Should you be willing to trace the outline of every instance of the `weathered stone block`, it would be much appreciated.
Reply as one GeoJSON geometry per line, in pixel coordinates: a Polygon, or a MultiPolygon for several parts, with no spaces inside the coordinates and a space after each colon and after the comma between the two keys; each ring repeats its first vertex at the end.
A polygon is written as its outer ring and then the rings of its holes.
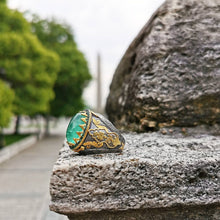
{"type": "Polygon", "coordinates": [[[136,131],[148,131],[167,126],[193,126],[201,124],[211,124],[220,123],[220,12],[220,1],[216,0],[167,0],[155,13],[131,44],[123,57],[116,70],[111,86],[106,108],[109,119],[119,128],[136,131]]]}
{"type": "Polygon", "coordinates": [[[124,134],[126,141],[126,145],[122,154],[111,154],[89,155],[83,156],[73,152],[69,148],[66,143],[61,150],[57,161],[54,166],[51,178],[50,189],[52,200],[50,209],[56,212],[67,215],[71,219],[151,219],[176,219],[180,220],[191,219],[205,220],[210,219],[220,219],[220,137],[211,135],[197,134],[194,129],[194,134],[190,136],[186,136],[175,129],[165,136],[160,133],[148,133],[138,134],[134,133],[124,134]]]}

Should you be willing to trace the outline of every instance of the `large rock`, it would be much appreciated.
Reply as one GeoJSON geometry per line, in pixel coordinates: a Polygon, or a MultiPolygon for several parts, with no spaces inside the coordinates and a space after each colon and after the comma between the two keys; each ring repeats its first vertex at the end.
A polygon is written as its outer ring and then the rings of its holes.
{"type": "Polygon", "coordinates": [[[167,0],[156,12],[130,45],[118,66],[113,79],[106,107],[106,111],[111,121],[118,127],[132,130],[145,131],[160,127],[173,125],[180,126],[194,126],[200,124],[211,124],[220,123],[220,0],[167,0]]]}
{"type": "MultiPolygon", "coordinates": [[[[195,133],[191,136],[186,136],[180,132],[179,133],[174,130],[172,134],[168,135],[163,135],[159,133],[151,133],[140,134],[132,133],[124,135],[126,139],[126,145],[122,154],[113,154],[91,155],[83,156],[71,151],[66,143],[61,150],[58,160],[54,166],[50,185],[50,189],[52,201],[49,209],[67,215],[71,219],[94,219],[107,220],[111,219],[148,220],[152,219],[181,220],[189,219],[194,220],[215,220],[220,219],[220,143],[220,137],[211,135],[199,135],[195,133]]],[[[192,133],[189,129],[188,133],[192,133]]]]}

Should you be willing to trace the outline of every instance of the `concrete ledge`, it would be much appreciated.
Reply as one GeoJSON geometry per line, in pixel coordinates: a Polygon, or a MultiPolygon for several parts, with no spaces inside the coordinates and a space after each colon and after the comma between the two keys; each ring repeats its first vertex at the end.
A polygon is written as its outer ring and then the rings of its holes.
{"type": "Polygon", "coordinates": [[[219,212],[218,207],[213,205],[214,206],[207,206],[195,207],[191,206],[187,207],[167,208],[159,209],[161,208],[149,209],[128,210],[124,211],[106,211],[94,212],[90,212],[83,214],[73,214],[68,216],[70,220],[126,220],[202,220],[219,220],[219,212]]]}
{"type": "Polygon", "coordinates": [[[38,139],[37,135],[32,135],[30,136],[25,138],[6,147],[1,150],[0,151],[0,163],[1,163],[9,159],[25,149],[26,149],[36,143],[38,139]]]}
{"type": "Polygon", "coordinates": [[[51,199],[50,210],[66,215],[71,219],[140,219],[220,219],[220,137],[209,135],[195,135],[185,137],[181,134],[163,135],[159,133],[149,133],[141,134],[131,133],[125,135],[126,143],[125,149],[122,154],[110,154],[79,156],[78,154],[71,151],[65,143],[60,152],[59,158],[54,166],[50,185],[51,199]]]}

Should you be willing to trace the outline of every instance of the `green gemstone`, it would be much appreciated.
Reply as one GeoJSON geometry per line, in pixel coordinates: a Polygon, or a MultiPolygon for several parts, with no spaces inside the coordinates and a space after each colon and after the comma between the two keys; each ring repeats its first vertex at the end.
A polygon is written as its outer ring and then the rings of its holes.
{"type": "Polygon", "coordinates": [[[82,113],[85,114],[87,113],[84,111],[79,113],[78,113],[73,117],[69,123],[66,133],[67,142],[71,144],[71,148],[75,148],[80,141],[82,136],[84,135],[84,131],[85,131],[88,117],[84,115],[82,115],[82,113]],[[75,146],[72,146],[73,145],[75,146]]]}

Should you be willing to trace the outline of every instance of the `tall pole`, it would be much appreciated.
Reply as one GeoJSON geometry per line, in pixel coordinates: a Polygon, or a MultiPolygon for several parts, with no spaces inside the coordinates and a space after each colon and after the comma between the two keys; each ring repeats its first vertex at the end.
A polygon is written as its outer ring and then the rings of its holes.
{"type": "Polygon", "coordinates": [[[99,53],[97,55],[97,104],[96,109],[97,107],[97,112],[101,113],[102,109],[101,102],[102,97],[100,96],[102,95],[101,92],[102,94],[101,87],[101,57],[99,53]]]}

